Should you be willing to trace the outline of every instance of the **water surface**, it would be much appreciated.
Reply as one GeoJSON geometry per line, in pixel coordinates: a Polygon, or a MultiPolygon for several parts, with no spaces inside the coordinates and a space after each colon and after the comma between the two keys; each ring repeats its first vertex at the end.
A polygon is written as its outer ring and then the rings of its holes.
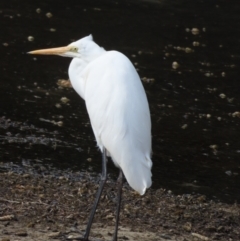
{"type": "MultiPolygon", "coordinates": [[[[100,172],[101,157],[95,142],[84,103],[72,89],[59,89],[56,83],[60,79],[68,79],[67,70],[71,59],[52,56],[30,56],[25,53],[33,49],[63,46],[92,33],[96,42],[107,50],[119,50],[129,57],[136,67],[144,83],[151,109],[153,142],[153,188],[161,187],[172,190],[176,193],[188,193],[197,192],[205,194],[209,197],[231,202],[240,200],[239,187],[240,183],[239,110],[239,53],[240,5],[227,1],[172,1],[81,1],[73,0],[65,2],[47,1],[36,2],[27,0],[22,3],[16,0],[9,0],[0,2],[1,55],[0,122],[0,151],[2,166],[12,162],[18,166],[27,162],[36,161],[57,168],[75,170],[87,170],[93,172],[100,172]],[[61,102],[61,97],[67,97],[70,101],[66,104],[61,102]],[[173,62],[177,62],[178,69],[172,67],[173,62]],[[29,41],[28,36],[33,36],[35,41],[29,41]],[[50,12],[51,19],[45,15],[50,12]],[[63,126],[57,126],[61,121],[63,126]]],[[[110,171],[115,178],[117,171],[111,164],[110,171]]]]}

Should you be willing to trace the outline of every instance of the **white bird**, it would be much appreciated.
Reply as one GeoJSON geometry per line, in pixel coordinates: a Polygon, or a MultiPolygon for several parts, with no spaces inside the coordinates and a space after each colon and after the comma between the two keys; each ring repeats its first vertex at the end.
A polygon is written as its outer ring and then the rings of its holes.
{"type": "Polygon", "coordinates": [[[88,240],[93,219],[107,176],[107,156],[111,157],[114,163],[120,170],[119,179],[118,204],[117,208],[116,223],[113,241],[117,241],[117,236],[123,178],[122,171],[130,186],[142,196],[152,183],[151,178],[151,169],[152,165],[151,156],[151,123],[149,107],[147,99],[142,83],[136,70],[133,65],[127,57],[118,51],[107,51],[98,45],[93,41],[92,34],[64,47],[31,51],[30,54],[59,55],[73,58],[68,71],[70,80],[72,85],[75,90],[85,101],[91,124],[98,146],[103,154],[102,163],[102,176],[100,186],[90,216],[84,237],[79,240],[88,240]]]}

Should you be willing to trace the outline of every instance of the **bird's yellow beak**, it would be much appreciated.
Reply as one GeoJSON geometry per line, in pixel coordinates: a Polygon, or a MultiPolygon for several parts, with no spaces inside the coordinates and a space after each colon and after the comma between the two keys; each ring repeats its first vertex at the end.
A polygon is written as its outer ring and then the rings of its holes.
{"type": "Polygon", "coordinates": [[[60,55],[65,53],[69,51],[72,48],[69,46],[66,46],[64,47],[53,48],[45,49],[36,50],[28,52],[28,54],[32,54],[47,55],[60,55]]]}

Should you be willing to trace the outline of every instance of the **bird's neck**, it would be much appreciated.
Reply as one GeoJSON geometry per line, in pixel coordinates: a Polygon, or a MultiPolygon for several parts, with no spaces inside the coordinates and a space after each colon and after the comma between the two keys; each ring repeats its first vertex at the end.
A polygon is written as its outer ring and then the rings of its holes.
{"type": "Polygon", "coordinates": [[[89,63],[94,60],[103,55],[106,51],[104,48],[100,47],[99,47],[97,48],[96,48],[91,52],[84,56],[83,55],[83,60],[88,63],[89,63]]]}

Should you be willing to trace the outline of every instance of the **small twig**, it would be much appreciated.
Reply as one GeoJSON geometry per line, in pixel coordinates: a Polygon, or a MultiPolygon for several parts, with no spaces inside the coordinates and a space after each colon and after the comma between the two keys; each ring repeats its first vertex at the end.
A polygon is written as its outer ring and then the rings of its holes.
{"type": "Polygon", "coordinates": [[[29,202],[27,203],[34,204],[38,204],[45,205],[49,206],[49,204],[45,203],[38,201],[40,202],[29,202]]]}
{"type": "Polygon", "coordinates": [[[15,215],[10,214],[12,215],[8,215],[2,216],[0,217],[0,221],[7,221],[15,219],[15,215]]]}
{"type": "MultiPolygon", "coordinates": [[[[21,203],[25,203],[23,202],[24,201],[16,201],[4,199],[1,198],[0,201],[2,201],[12,203],[20,204],[21,203]]],[[[36,202],[31,202],[25,201],[25,202],[26,203],[35,204],[45,205],[49,205],[49,204],[41,202],[42,201],[36,202]]]]}
{"type": "Polygon", "coordinates": [[[202,240],[207,241],[209,240],[209,238],[205,236],[201,235],[197,233],[191,233],[192,235],[202,240]]]}
{"type": "Polygon", "coordinates": [[[15,203],[20,204],[22,202],[10,200],[4,199],[1,198],[0,201],[8,202],[11,203],[15,203]]]}

